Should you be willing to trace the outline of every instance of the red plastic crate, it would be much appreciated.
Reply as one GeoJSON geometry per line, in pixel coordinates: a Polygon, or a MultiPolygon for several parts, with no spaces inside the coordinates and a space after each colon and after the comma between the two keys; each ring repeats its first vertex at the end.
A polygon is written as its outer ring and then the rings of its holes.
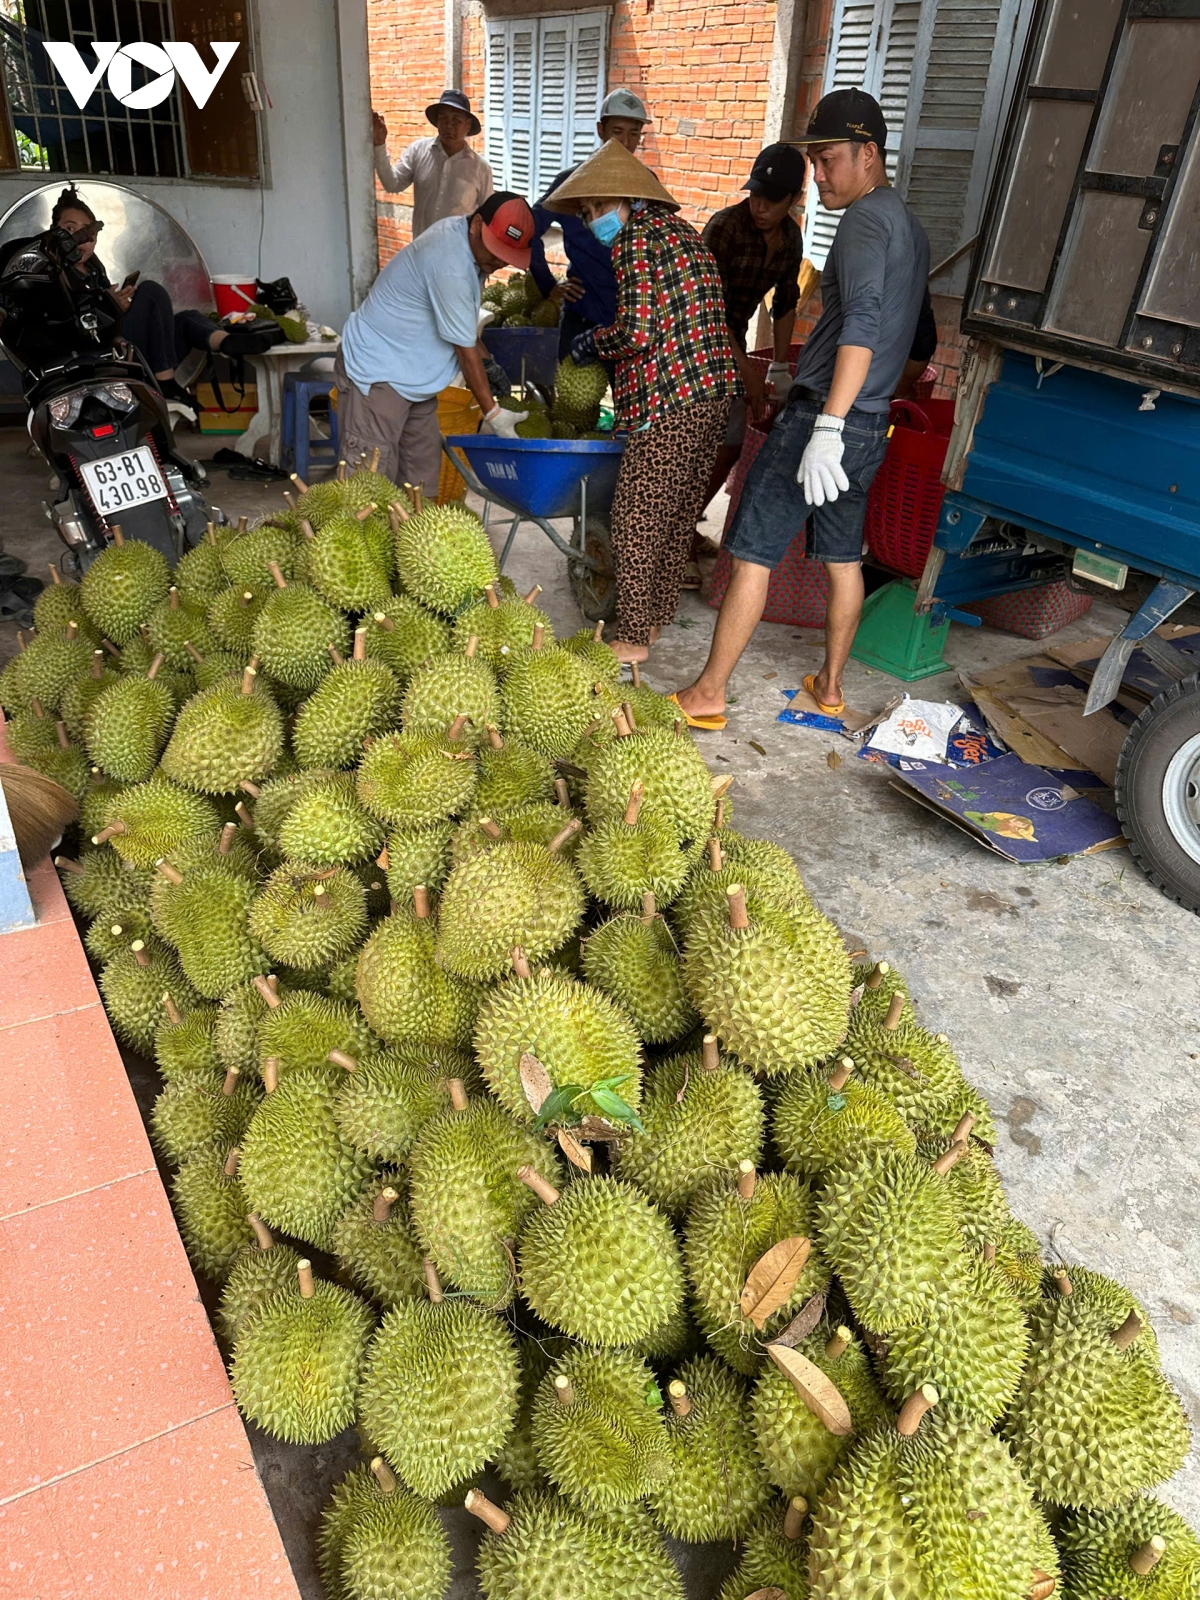
{"type": "Polygon", "coordinates": [[[1067,581],[1060,579],[1038,586],[964,605],[960,608],[978,615],[986,626],[1009,632],[1030,640],[1039,640],[1056,632],[1086,613],[1092,606],[1092,596],[1073,589],[1067,581]]]}
{"type": "MultiPolygon", "coordinates": [[[[828,580],[823,564],[805,556],[805,538],[803,529],[796,536],[780,564],[771,573],[763,617],[764,621],[795,626],[819,628],[824,626],[828,595],[828,580]]],[[[718,556],[713,573],[708,604],[714,608],[719,607],[728,587],[732,558],[724,547],[718,556]]]]}
{"type": "Polygon", "coordinates": [[[891,409],[892,432],[887,453],[875,477],[868,500],[864,532],[874,559],[891,571],[907,577],[921,577],[933,541],[944,492],[941,476],[954,418],[954,400],[893,401],[891,409]]]}

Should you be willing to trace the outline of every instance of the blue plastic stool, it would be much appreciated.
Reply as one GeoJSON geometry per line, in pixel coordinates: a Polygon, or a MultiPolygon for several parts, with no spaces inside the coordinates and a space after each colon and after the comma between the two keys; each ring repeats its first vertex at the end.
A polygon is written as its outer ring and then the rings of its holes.
{"type": "Polygon", "coordinates": [[[311,440],[309,429],[310,406],[314,398],[328,396],[334,384],[329,374],[307,374],[303,372],[290,372],[284,375],[282,403],[281,442],[282,465],[308,481],[310,460],[328,461],[331,466],[338,461],[338,424],[336,410],[329,410],[330,440],[311,440]]]}

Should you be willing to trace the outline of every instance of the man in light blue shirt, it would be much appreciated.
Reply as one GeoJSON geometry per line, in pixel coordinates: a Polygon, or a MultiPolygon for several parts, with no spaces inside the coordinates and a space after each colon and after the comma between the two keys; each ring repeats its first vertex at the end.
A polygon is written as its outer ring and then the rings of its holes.
{"type": "Polygon", "coordinates": [[[501,266],[528,267],[534,222],[527,202],[507,192],[490,196],[470,217],[448,217],[432,225],[384,266],[364,303],[347,320],[335,370],[342,455],[350,461],[379,449],[379,471],[394,481],[421,484],[430,498],[436,496],[441,458],[441,437],[437,420],[437,395],[461,373],[483,413],[485,429],[511,437],[523,414],[501,410],[496,404],[476,346],[482,282],[501,266]]]}

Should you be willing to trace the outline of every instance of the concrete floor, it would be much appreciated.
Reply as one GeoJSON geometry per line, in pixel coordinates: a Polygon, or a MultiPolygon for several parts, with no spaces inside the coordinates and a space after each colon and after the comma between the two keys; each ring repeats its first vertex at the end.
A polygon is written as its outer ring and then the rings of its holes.
{"type": "MultiPolygon", "coordinates": [[[[698,735],[710,767],[736,774],[733,798],[739,828],[778,841],[795,855],[812,894],[850,939],[904,972],[926,1026],[949,1033],[966,1072],[991,1102],[1002,1130],[996,1155],[1013,1208],[1063,1261],[1094,1267],[1125,1282],[1150,1310],[1168,1372],[1200,1427],[1200,979],[1200,920],[1168,902],[1143,878],[1125,850],[1039,867],[1010,866],[890,788],[884,771],[857,760],[845,739],[776,722],[784,697],[820,660],[819,634],[764,624],[738,670],[728,731],[698,735]]],[[[0,543],[29,560],[31,572],[58,553],[39,508],[45,468],[25,460],[23,433],[0,433],[0,543]]],[[[714,614],[698,596],[684,596],[677,620],[652,653],[645,679],[666,692],[690,680],[705,658],[714,614]]],[[[562,632],[579,626],[562,560],[535,527],[520,531],[507,569],[518,585],[543,584],[543,605],[562,632]]],[[[1030,653],[1037,647],[1007,634],[952,627],[946,653],[950,665],[978,672],[1030,653]]],[[[277,504],[278,491],[215,475],[211,496],[231,517],[277,504]]],[[[845,689],[851,706],[880,709],[902,685],[852,662],[845,689]]],[[[300,1483],[265,1451],[258,1460],[282,1523],[296,1521],[300,1483]]],[[[1200,1456],[1194,1453],[1164,1495],[1182,1513],[1200,1525],[1200,1456]]],[[[1057,638],[1068,640],[1114,631],[1125,613],[1100,602],[1057,638]]],[[[688,1593],[714,1594],[725,1565],[714,1552],[700,1551],[688,1593]]],[[[958,682],[952,672],[918,686],[924,698],[956,698],[958,682]]],[[[207,456],[223,442],[182,434],[183,449],[207,456]]],[[[0,660],[13,649],[12,628],[0,628],[0,660]]],[[[464,1570],[455,1597],[472,1593],[464,1570]]]]}

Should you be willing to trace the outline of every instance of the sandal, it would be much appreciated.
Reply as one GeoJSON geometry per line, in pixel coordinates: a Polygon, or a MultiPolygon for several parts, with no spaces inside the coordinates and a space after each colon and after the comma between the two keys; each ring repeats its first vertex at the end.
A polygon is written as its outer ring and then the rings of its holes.
{"type": "Polygon", "coordinates": [[[686,565],[681,587],[683,590],[698,591],[702,586],[702,575],[697,562],[693,560],[689,560],[686,565]]]}
{"type": "Polygon", "coordinates": [[[810,695],[817,704],[819,712],[832,717],[845,711],[844,699],[832,705],[820,701],[815,692],[816,673],[804,677],[802,681],[804,690],[810,695]]]}
{"type": "Polygon", "coordinates": [[[675,692],[666,697],[668,701],[676,706],[688,727],[704,731],[722,731],[727,725],[727,719],[723,714],[695,715],[690,714],[680,704],[675,692]]]}

